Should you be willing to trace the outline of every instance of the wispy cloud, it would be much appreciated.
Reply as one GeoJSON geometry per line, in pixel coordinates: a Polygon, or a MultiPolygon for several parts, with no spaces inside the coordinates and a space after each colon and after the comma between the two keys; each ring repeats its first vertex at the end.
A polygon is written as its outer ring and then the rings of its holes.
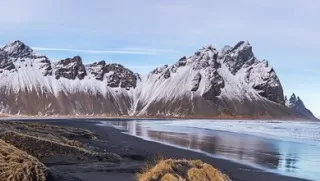
{"type": "Polygon", "coordinates": [[[153,52],[157,52],[161,53],[159,52],[166,53],[177,53],[177,52],[176,50],[164,49],[160,49],[150,48],[152,49],[148,48],[144,48],[136,47],[137,48],[131,47],[127,47],[129,48],[122,48],[121,50],[136,51],[146,51],[150,52],[149,51],[153,52]]]}
{"type": "Polygon", "coordinates": [[[56,48],[38,47],[32,47],[33,50],[40,51],[51,51],[70,52],[86,53],[91,54],[125,54],[144,55],[158,55],[162,54],[166,52],[170,52],[170,50],[160,49],[150,49],[136,48],[132,48],[109,50],[99,50],[81,49],[76,49],[60,48],[56,48]]]}

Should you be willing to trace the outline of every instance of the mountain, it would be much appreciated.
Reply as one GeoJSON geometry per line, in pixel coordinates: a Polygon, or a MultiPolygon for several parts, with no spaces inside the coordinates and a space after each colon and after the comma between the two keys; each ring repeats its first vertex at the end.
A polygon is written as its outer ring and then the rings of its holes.
{"type": "Polygon", "coordinates": [[[300,98],[301,97],[297,96],[293,93],[288,100],[286,96],[285,98],[286,106],[290,108],[293,112],[297,113],[300,117],[304,117],[311,120],[318,120],[318,118],[316,118],[310,110],[306,108],[303,102],[300,98]]]}
{"type": "Polygon", "coordinates": [[[275,73],[274,69],[269,66],[267,61],[261,61],[257,60],[252,51],[251,45],[247,42],[240,42],[234,47],[227,46],[220,52],[211,46],[203,47],[190,57],[182,57],[175,65],[160,67],[151,72],[148,76],[142,78],[140,89],[138,92],[138,99],[135,106],[135,112],[142,115],[193,115],[206,117],[231,115],[234,116],[288,116],[291,114],[284,105],[284,100],[282,87],[278,78],[275,73]]]}
{"type": "Polygon", "coordinates": [[[133,94],[137,79],[137,76],[131,71],[118,64],[107,64],[103,61],[85,66],[82,62],[81,58],[77,56],[72,58],[68,58],[54,63],[51,63],[47,57],[35,54],[31,48],[19,41],[14,41],[3,48],[0,54],[2,57],[0,65],[0,104],[2,113],[17,114],[40,115],[65,114],[102,114],[119,115],[128,114],[133,102],[133,94]]]}
{"type": "Polygon", "coordinates": [[[274,70],[266,60],[259,61],[254,55],[251,45],[247,42],[241,41],[233,47],[227,45],[220,52],[211,46],[206,46],[198,50],[194,55],[182,58],[172,65],[166,65],[155,69],[147,75],[143,76],[135,73],[119,64],[111,64],[101,61],[86,65],[82,61],[81,57],[66,58],[57,62],[52,62],[45,56],[39,55],[21,41],[14,41],[0,49],[0,108],[2,113],[34,115],[80,115],[84,114],[95,115],[100,114],[114,116],[124,115],[149,116],[218,117],[236,117],[240,118],[247,117],[258,118],[262,117],[279,118],[312,118],[308,115],[286,106],[281,83],[274,70]]]}

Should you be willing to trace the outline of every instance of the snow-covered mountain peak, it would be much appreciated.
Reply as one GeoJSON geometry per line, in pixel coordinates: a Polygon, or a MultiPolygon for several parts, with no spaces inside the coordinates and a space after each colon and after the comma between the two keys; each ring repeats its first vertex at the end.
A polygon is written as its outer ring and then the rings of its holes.
{"type": "Polygon", "coordinates": [[[238,42],[233,48],[232,51],[237,50],[241,50],[249,48],[252,48],[251,43],[250,45],[249,41],[242,41],[238,42]]]}
{"type": "MultiPolygon", "coordinates": [[[[162,77],[165,79],[169,79],[172,75],[176,74],[180,70],[192,69],[196,75],[199,71],[206,71],[211,72],[216,71],[217,68],[220,67],[220,63],[217,61],[219,52],[214,48],[210,45],[208,46],[204,46],[197,51],[191,56],[187,57],[185,56],[179,59],[175,64],[171,65],[165,65],[157,68],[152,71],[149,75],[149,77],[155,75],[160,78],[162,77]],[[208,70],[211,69],[213,70],[208,70]]],[[[211,73],[206,73],[209,74],[211,73]]]]}
{"type": "Polygon", "coordinates": [[[28,46],[24,44],[24,43],[19,40],[16,40],[9,43],[2,48],[2,50],[8,54],[8,55],[16,58],[19,57],[28,56],[32,54],[33,54],[33,50],[28,46]]]}
{"type": "Polygon", "coordinates": [[[212,52],[216,52],[216,49],[211,45],[206,45],[202,47],[199,49],[199,52],[206,52],[211,51],[212,52]]]}
{"type": "Polygon", "coordinates": [[[252,47],[248,41],[241,41],[238,43],[233,47],[228,46],[224,47],[222,51],[220,53],[218,58],[223,59],[223,63],[225,63],[230,71],[231,73],[235,75],[243,66],[247,67],[257,62],[252,50],[252,47]]]}
{"type": "Polygon", "coordinates": [[[219,53],[219,57],[221,57],[221,58],[226,54],[230,52],[233,48],[233,47],[229,45],[225,45],[221,50],[219,53]]]}
{"type": "Polygon", "coordinates": [[[295,93],[293,93],[288,100],[286,96],[285,98],[286,106],[290,107],[298,105],[300,105],[304,106],[304,104],[300,98],[300,97],[295,95],[295,93]]]}
{"type": "Polygon", "coordinates": [[[158,74],[163,77],[169,78],[172,73],[176,73],[179,68],[187,66],[192,66],[193,69],[198,70],[203,70],[208,68],[213,69],[217,69],[221,67],[221,63],[224,63],[228,68],[231,73],[235,75],[242,67],[247,67],[257,62],[258,61],[254,56],[252,51],[252,47],[248,41],[241,41],[233,47],[226,45],[220,52],[215,48],[211,46],[213,45],[204,46],[197,51],[191,56],[187,57],[185,56],[179,59],[177,63],[170,66],[166,65],[157,68],[152,71],[151,74],[158,74]]]}

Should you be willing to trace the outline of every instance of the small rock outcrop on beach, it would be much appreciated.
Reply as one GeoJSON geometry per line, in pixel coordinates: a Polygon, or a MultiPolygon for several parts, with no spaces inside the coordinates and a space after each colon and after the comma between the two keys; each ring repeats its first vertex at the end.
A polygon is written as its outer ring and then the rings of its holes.
{"type": "Polygon", "coordinates": [[[210,165],[203,162],[199,160],[177,160],[170,159],[166,160],[160,160],[157,164],[143,172],[137,175],[137,180],[140,181],[183,181],[181,180],[188,181],[201,181],[199,180],[208,181],[230,181],[230,179],[225,175],[218,170],[214,168],[210,165]]]}
{"type": "Polygon", "coordinates": [[[293,93],[290,97],[289,100],[286,96],[285,98],[286,106],[290,108],[293,112],[297,113],[300,117],[305,118],[311,120],[318,120],[309,109],[306,108],[303,102],[300,98],[301,97],[297,96],[293,93]]]}
{"type": "Polygon", "coordinates": [[[101,61],[86,65],[80,56],[64,59],[57,62],[52,62],[45,56],[37,54],[28,46],[19,40],[9,43],[0,49],[0,109],[3,114],[42,115],[98,115],[119,116],[123,115],[138,116],[167,116],[190,117],[203,117],[207,118],[218,117],[245,117],[258,118],[262,117],[275,118],[311,118],[306,114],[301,114],[298,109],[288,108],[285,104],[282,85],[275,71],[266,60],[258,60],[253,53],[253,49],[249,42],[241,41],[234,46],[226,46],[220,51],[211,46],[205,46],[201,48],[192,55],[182,57],[174,65],[166,65],[156,68],[148,74],[143,76],[135,73],[119,64],[101,61]]]}

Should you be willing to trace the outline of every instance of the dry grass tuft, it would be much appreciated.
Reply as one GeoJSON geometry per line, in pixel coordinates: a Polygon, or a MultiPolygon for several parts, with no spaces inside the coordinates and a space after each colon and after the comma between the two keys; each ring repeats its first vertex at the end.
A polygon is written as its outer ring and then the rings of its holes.
{"type": "Polygon", "coordinates": [[[168,159],[166,160],[161,160],[154,166],[144,171],[143,173],[137,174],[137,180],[140,181],[230,181],[230,179],[225,175],[218,170],[214,168],[210,165],[203,162],[199,160],[178,160],[168,159]]]}
{"type": "MultiPolygon", "coordinates": [[[[39,123],[21,122],[15,121],[0,121],[0,132],[11,131],[29,135],[30,136],[44,138],[48,140],[60,143],[64,143],[68,144],[69,143],[73,144],[72,140],[73,141],[76,141],[78,139],[96,139],[96,136],[91,132],[87,130],[77,128],[63,127],[39,123]]],[[[80,147],[84,145],[78,145],[80,147]]],[[[76,145],[71,145],[74,146],[76,145]]]]}
{"type": "Polygon", "coordinates": [[[65,155],[73,155],[77,156],[84,155],[82,156],[91,155],[91,152],[82,148],[74,146],[65,143],[54,141],[56,140],[48,140],[45,138],[31,136],[24,134],[12,131],[7,131],[1,134],[0,135],[0,139],[2,139],[11,144],[33,156],[38,158],[50,156],[65,155]]]}
{"type": "Polygon", "coordinates": [[[26,152],[22,151],[11,145],[2,140],[0,140],[0,180],[3,181],[44,181],[46,180],[47,172],[47,168],[35,158],[34,157],[27,154],[26,152]]]}
{"type": "Polygon", "coordinates": [[[96,136],[91,132],[87,130],[75,128],[54,126],[40,123],[19,122],[13,121],[0,121],[0,138],[10,144],[18,148],[39,159],[44,157],[59,156],[71,156],[70,159],[83,160],[93,159],[97,159],[103,161],[118,162],[122,159],[119,155],[111,153],[105,153],[101,154],[96,152],[91,149],[86,147],[81,141],[85,140],[89,140],[96,139],[96,136]]]}

